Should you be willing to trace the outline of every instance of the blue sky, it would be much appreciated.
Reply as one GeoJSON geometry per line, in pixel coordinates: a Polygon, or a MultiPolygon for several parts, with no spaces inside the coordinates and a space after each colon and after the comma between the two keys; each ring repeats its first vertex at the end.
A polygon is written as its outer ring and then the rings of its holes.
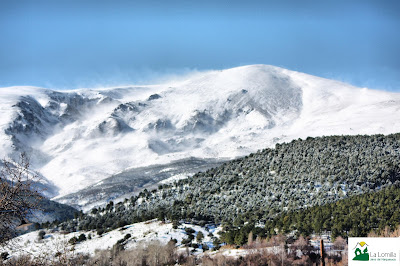
{"type": "Polygon", "coordinates": [[[253,0],[247,1],[104,1],[62,1],[23,1],[1,0],[0,8],[0,87],[16,85],[31,85],[57,89],[151,83],[171,74],[182,74],[195,70],[221,69],[250,64],[270,64],[315,75],[344,81],[358,86],[395,91],[400,91],[400,1],[377,0],[349,1],[306,1],[257,1],[253,0]]]}

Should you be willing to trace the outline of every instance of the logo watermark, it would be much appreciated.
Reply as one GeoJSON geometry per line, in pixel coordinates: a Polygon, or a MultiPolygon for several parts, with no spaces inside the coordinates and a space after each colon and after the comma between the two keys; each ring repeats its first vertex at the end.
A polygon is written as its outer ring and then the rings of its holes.
{"type": "Polygon", "coordinates": [[[396,265],[400,266],[400,238],[371,238],[367,237],[363,238],[360,238],[348,238],[348,260],[349,266],[354,265],[396,265]]]}

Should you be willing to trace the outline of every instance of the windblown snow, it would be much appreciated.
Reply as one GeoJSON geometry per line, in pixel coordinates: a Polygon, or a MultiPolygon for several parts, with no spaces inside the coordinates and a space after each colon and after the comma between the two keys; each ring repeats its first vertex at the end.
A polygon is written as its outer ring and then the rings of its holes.
{"type": "Polygon", "coordinates": [[[400,94],[360,88],[339,82],[267,65],[251,65],[224,70],[200,73],[187,80],[163,85],[141,86],[93,90],[59,91],[28,87],[18,87],[0,88],[0,157],[13,156],[24,150],[31,155],[33,166],[58,188],[60,196],[75,192],[128,168],[167,163],[176,160],[190,157],[209,158],[234,158],[292,139],[323,135],[393,133],[400,131],[400,94]]]}

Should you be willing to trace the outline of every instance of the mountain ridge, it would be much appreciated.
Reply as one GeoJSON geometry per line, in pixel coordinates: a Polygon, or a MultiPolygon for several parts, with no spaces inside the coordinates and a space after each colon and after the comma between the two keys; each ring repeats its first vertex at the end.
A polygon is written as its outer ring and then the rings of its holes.
{"type": "Polygon", "coordinates": [[[275,143],[311,136],[342,134],[386,134],[398,132],[400,128],[400,94],[362,89],[343,83],[271,66],[261,65],[250,65],[224,70],[199,73],[185,80],[158,85],[138,86],[91,90],[56,91],[30,87],[12,87],[0,89],[1,98],[0,107],[4,115],[0,122],[0,129],[3,133],[0,143],[3,157],[10,156],[24,149],[32,155],[34,167],[58,187],[60,196],[78,191],[127,168],[148,166],[154,164],[166,164],[172,161],[190,157],[211,158],[244,156],[261,148],[272,147],[275,143]]]}

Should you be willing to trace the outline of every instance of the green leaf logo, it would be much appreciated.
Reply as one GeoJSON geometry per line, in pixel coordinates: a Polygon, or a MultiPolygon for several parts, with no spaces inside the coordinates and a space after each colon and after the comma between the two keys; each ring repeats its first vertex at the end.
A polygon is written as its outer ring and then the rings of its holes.
{"type": "Polygon", "coordinates": [[[355,248],[354,249],[355,256],[353,259],[353,260],[360,261],[369,261],[368,244],[363,241],[362,242],[358,242],[355,248]]]}

